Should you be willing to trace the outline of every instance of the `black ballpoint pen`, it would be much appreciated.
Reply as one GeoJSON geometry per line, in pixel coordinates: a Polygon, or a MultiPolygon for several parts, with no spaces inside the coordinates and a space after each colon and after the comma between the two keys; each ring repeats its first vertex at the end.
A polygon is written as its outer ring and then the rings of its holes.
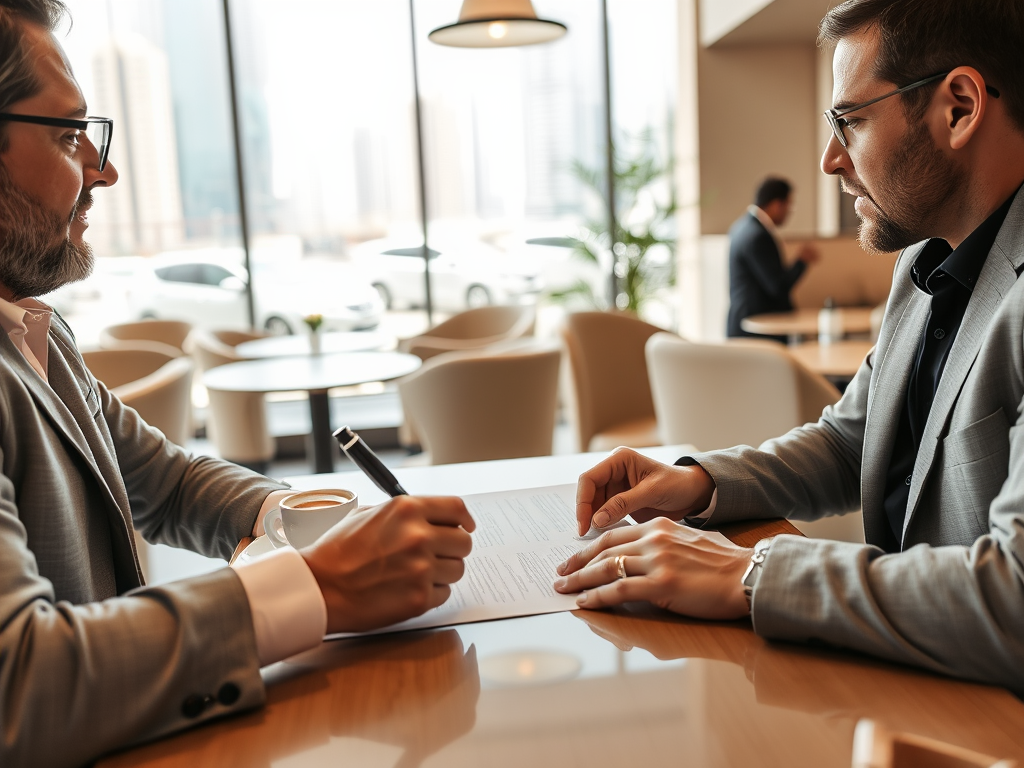
{"type": "Polygon", "coordinates": [[[349,426],[343,426],[333,433],[342,449],[346,454],[373,482],[376,486],[391,497],[408,494],[395,477],[359,436],[349,426]]]}

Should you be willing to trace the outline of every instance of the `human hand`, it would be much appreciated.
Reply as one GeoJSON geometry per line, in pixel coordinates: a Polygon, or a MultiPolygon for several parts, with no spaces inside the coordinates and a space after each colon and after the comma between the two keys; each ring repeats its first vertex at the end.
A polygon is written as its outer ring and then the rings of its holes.
{"type": "Polygon", "coordinates": [[[580,476],[577,488],[576,513],[580,535],[586,535],[592,524],[598,528],[604,528],[632,514],[637,522],[644,522],[658,516],[665,516],[677,521],[688,514],[706,509],[710,503],[716,485],[710,476],[698,465],[683,467],[665,465],[627,448],[619,447],[608,457],[580,476]]]}
{"type": "Polygon", "coordinates": [[[631,601],[648,601],[664,609],[699,618],[726,620],[750,615],[741,581],[753,551],[736,546],[721,536],[697,530],[660,518],[644,524],[609,530],[557,568],[560,577],[553,584],[557,592],[569,594],[582,591],[576,603],[580,608],[596,609],[631,601]],[[621,579],[619,572],[619,557],[627,575],[621,579]]]}
{"type": "Polygon", "coordinates": [[[808,265],[812,265],[818,263],[821,258],[821,254],[819,250],[810,245],[804,245],[797,254],[797,258],[808,265]]]}
{"type": "Polygon", "coordinates": [[[314,544],[300,551],[321,588],[327,608],[329,633],[371,630],[416,616],[445,602],[451,593],[450,584],[457,582],[464,573],[463,559],[470,553],[472,545],[470,534],[475,528],[475,523],[461,499],[450,497],[422,497],[400,496],[380,506],[352,512],[314,544]]]}

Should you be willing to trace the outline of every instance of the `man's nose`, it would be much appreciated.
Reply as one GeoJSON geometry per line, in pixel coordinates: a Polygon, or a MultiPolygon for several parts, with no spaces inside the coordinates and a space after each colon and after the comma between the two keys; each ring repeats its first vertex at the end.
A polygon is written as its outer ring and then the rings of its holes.
{"type": "Polygon", "coordinates": [[[117,182],[119,175],[114,165],[108,159],[103,170],[99,171],[97,162],[88,164],[84,170],[83,181],[85,187],[90,188],[97,186],[111,186],[117,182]]]}
{"type": "Polygon", "coordinates": [[[823,173],[827,175],[837,175],[848,174],[852,169],[852,162],[846,149],[840,143],[833,133],[827,143],[820,161],[820,167],[823,173]]]}

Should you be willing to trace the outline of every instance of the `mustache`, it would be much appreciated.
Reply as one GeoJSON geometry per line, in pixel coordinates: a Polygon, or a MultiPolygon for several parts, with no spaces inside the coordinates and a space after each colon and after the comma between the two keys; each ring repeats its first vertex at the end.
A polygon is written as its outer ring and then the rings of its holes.
{"type": "Polygon", "coordinates": [[[90,188],[83,188],[83,189],[79,197],[74,206],[68,219],[68,226],[72,223],[82,209],[91,207],[94,201],[90,188]]]}
{"type": "Polygon", "coordinates": [[[863,197],[873,201],[873,200],[865,188],[855,182],[850,181],[847,177],[840,177],[840,183],[842,191],[851,195],[863,197]]]}

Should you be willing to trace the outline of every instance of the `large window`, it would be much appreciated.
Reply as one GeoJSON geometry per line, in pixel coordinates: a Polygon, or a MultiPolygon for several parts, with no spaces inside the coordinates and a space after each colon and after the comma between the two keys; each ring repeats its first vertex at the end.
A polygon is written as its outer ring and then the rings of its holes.
{"type": "MultiPolygon", "coordinates": [[[[408,0],[248,0],[231,4],[253,268],[250,276],[243,263],[221,0],[80,0],[73,4],[74,24],[62,39],[93,112],[116,119],[111,159],[121,174],[116,187],[98,192],[89,235],[100,261],[96,278],[52,297],[86,345],[104,324],[139,316],[180,316],[195,323],[248,324],[244,286],[251,281],[259,325],[292,332],[304,313],[336,310],[338,327],[371,327],[379,321],[401,333],[423,300],[422,262],[405,251],[421,244],[409,9],[408,0]],[[170,286],[179,293],[191,286],[231,308],[219,314],[184,308],[203,304],[169,300],[170,286]],[[185,262],[225,280],[175,283],[162,278],[185,262]],[[355,320],[350,309],[369,307],[355,320]]],[[[539,13],[567,24],[569,35],[549,45],[518,49],[474,50],[442,48],[426,41],[427,31],[457,18],[459,0],[416,0],[416,11],[428,213],[436,303],[443,313],[486,302],[529,301],[581,277],[602,284],[600,272],[574,260],[560,238],[574,234],[585,217],[600,217],[603,205],[572,164],[604,172],[604,93],[600,3],[580,0],[535,0],[539,13]]],[[[610,0],[615,121],[622,146],[648,130],[668,153],[675,86],[675,2],[610,0]]]]}

